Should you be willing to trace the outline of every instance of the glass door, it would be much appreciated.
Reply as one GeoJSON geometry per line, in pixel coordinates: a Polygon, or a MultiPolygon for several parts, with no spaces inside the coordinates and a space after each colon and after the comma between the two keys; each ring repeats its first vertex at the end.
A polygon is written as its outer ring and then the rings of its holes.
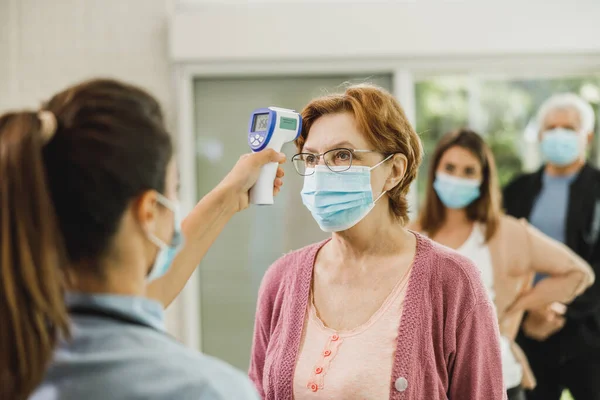
{"type": "MultiPolygon", "coordinates": [[[[283,148],[288,157],[285,167],[285,183],[273,206],[255,206],[235,216],[211,248],[200,267],[202,348],[204,352],[218,357],[244,370],[248,368],[258,288],[264,273],[271,263],[284,254],[327,237],[318,227],[301,202],[300,193],[303,181],[289,161],[296,151],[292,143],[283,148]]],[[[370,82],[392,90],[392,75],[363,78],[347,76],[234,79],[197,79],[194,85],[198,191],[199,198],[215,187],[235,163],[241,155],[250,151],[246,140],[248,119],[254,109],[269,106],[276,106],[300,110],[313,98],[324,94],[344,90],[344,83],[370,82]]]]}

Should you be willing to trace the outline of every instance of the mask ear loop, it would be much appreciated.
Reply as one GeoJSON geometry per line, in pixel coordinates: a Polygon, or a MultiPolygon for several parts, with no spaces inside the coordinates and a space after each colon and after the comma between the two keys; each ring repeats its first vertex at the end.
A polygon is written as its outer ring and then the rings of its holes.
{"type": "MultiPolygon", "coordinates": [[[[385,162],[396,155],[396,153],[392,154],[391,154],[376,164],[369,168],[369,171],[373,171],[374,169],[378,167],[385,162]]],[[[381,197],[382,198],[384,194],[385,194],[389,191],[385,190],[374,200],[373,205],[377,204],[377,203],[381,197]]]]}
{"type": "MultiPolygon", "coordinates": [[[[369,169],[369,171],[371,171],[379,166],[391,158],[396,154],[394,153],[395,154],[391,154],[387,157],[374,166],[369,169]]],[[[380,195],[373,201],[373,205],[375,205],[380,198],[388,192],[387,190],[383,191],[382,191],[380,195]]]]}
{"type": "Polygon", "coordinates": [[[165,196],[160,193],[157,193],[157,202],[162,204],[162,205],[166,207],[173,212],[175,212],[175,208],[176,208],[175,204],[169,199],[165,196]]]}
{"type": "MultiPolygon", "coordinates": [[[[175,214],[175,204],[169,199],[163,195],[157,192],[157,202],[161,204],[175,214]]],[[[168,244],[160,239],[154,234],[150,232],[147,232],[148,239],[160,249],[164,249],[164,248],[168,247],[168,244]]]]}
{"type": "Polygon", "coordinates": [[[167,247],[168,247],[168,245],[157,237],[157,236],[152,233],[148,232],[147,231],[147,236],[149,240],[161,250],[167,247]]]}
{"type": "Polygon", "coordinates": [[[378,163],[374,166],[369,169],[369,171],[370,171],[376,168],[388,160],[396,154],[394,153],[395,154],[391,154],[387,157],[378,163]]]}
{"type": "Polygon", "coordinates": [[[373,201],[374,206],[376,204],[379,199],[385,195],[385,194],[389,191],[385,190],[373,201]]]}

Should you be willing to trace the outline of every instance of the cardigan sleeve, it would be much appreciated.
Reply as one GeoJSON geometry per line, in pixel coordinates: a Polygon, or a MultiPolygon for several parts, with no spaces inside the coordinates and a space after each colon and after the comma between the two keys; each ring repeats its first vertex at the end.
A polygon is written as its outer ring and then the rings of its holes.
{"type": "Polygon", "coordinates": [[[274,299],[271,273],[272,269],[270,269],[263,279],[259,292],[255,317],[255,322],[250,362],[249,373],[249,377],[254,384],[261,397],[265,398],[265,393],[263,385],[263,372],[267,350],[271,335],[271,321],[273,309],[273,301],[274,299]]]}
{"type": "Polygon", "coordinates": [[[499,331],[494,310],[491,302],[483,301],[474,306],[459,325],[456,334],[456,348],[450,371],[449,400],[472,399],[506,400],[506,391],[504,387],[502,374],[499,331]]]}
{"type": "Polygon", "coordinates": [[[265,362],[267,357],[267,352],[273,330],[279,315],[279,311],[280,307],[277,303],[285,283],[284,276],[285,272],[288,268],[288,261],[287,257],[282,257],[271,266],[264,275],[259,291],[255,319],[255,323],[251,353],[249,372],[249,378],[254,384],[261,397],[265,399],[265,391],[263,378],[265,362]]]}
{"type": "Polygon", "coordinates": [[[261,398],[265,398],[265,394],[263,386],[263,371],[265,360],[266,352],[270,337],[270,330],[267,317],[267,313],[261,311],[260,297],[255,318],[255,323],[250,362],[249,373],[249,377],[258,391],[261,398]]]}

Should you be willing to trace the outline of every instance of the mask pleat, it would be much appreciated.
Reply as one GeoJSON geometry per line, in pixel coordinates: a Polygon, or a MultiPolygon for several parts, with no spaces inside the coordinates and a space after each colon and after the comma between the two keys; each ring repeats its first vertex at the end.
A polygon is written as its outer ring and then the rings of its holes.
{"type": "Polygon", "coordinates": [[[343,172],[332,172],[325,166],[317,166],[311,175],[305,177],[304,184],[301,195],[304,204],[309,210],[323,231],[334,232],[349,229],[365,217],[374,206],[371,184],[371,173],[369,167],[357,166],[343,172]]]}

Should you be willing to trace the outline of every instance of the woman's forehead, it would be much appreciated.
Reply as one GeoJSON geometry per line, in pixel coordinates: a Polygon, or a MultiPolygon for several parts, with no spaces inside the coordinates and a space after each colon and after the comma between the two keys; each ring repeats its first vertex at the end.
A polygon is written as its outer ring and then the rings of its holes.
{"type": "Polygon", "coordinates": [[[458,146],[452,146],[443,153],[440,159],[440,164],[446,162],[450,162],[454,164],[461,165],[480,165],[478,158],[469,150],[465,148],[458,146]]]}
{"type": "Polygon", "coordinates": [[[556,109],[551,112],[544,118],[543,123],[543,128],[566,127],[566,128],[579,129],[581,123],[579,114],[576,109],[568,108],[563,109],[556,109]]]}
{"type": "Polygon", "coordinates": [[[321,117],[314,122],[310,130],[306,141],[304,145],[304,151],[309,151],[320,152],[339,147],[343,147],[355,149],[364,149],[369,146],[364,134],[360,132],[351,113],[341,113],[339,114],[332,114],[321,117]]]}

